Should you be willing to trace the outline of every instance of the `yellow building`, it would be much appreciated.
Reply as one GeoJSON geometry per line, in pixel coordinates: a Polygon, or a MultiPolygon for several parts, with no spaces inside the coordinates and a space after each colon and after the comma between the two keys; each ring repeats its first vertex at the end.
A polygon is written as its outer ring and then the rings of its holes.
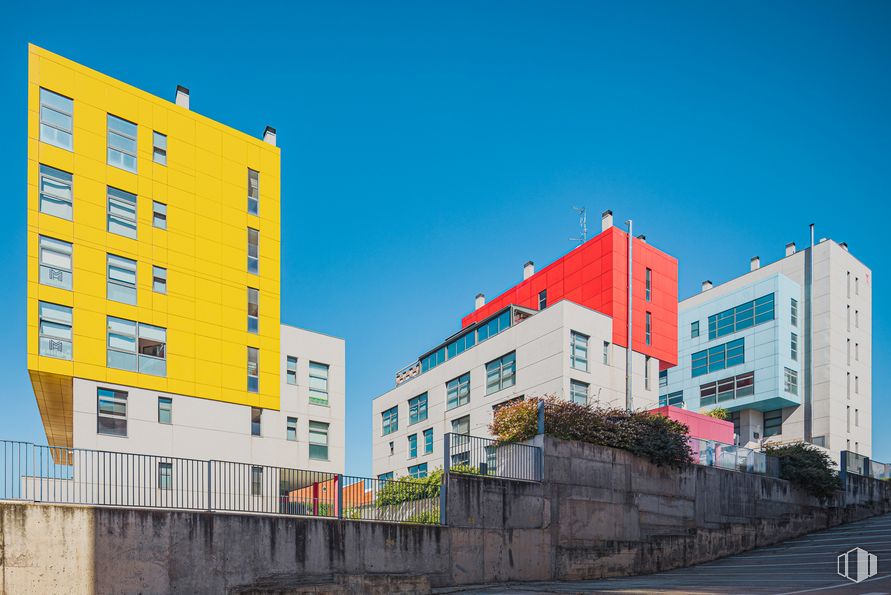
{"type": "MultiPolygon", "coordinates": [[[[81,379],[277,411],[280,404],[280,155],[270,128],[264,142],[189,110],[188,91],[180,88],[174,104],[32,45],[29,49],[28,136],[28,368],[49,444],[73,447],[73,382],[81,379]]],[[[99,393],[99,422],[114,432],[116,401],[99,393]]]]}

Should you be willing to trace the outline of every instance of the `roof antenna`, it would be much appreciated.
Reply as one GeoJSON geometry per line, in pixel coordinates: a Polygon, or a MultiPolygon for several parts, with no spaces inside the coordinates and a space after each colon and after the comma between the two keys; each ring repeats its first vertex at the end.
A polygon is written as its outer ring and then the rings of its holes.
{"type": "Polygon", "coordinates": [[[586,207],[573,207],[573,209],[579,213],[579,224],[581,229],[581,233],[580,237],[572,237],[568,239],[571,241],[577,241],[581,245],[585,243],[587,239],[586,207]]]}

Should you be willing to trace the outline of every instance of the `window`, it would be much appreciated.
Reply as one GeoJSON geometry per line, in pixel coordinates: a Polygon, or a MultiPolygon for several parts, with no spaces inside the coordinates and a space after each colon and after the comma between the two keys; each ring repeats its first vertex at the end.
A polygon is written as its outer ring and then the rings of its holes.
{"type": "Polygon", "coordinates": [[[855,310],[855,328],[859,328],[859,310],[855,310]]]}
{"type": "Polygon", "coordinates": [[[425,429],[423,433],[424,445],[424,454],[429,454],[433,452],[433,428],[425,429]]]}
{"type": "Polygon", "coordinates": [[[249,333],[258,334],[259,320],[259,292],[257,289],[248,287],[247,290],[247,329],[249,333]]]}
{"type": "Polygon", "coordinates": [[[135,173],[137,170],[137,125],[133,123],[110,114],[107,115],[107,164],[135,173]]]}
{"type": "Polygon", "coordinates": [[[798,375],[797,371],[785,367],[784,380],[784,388],[785,392],[795,395],[799,394],[798,393],[798,375]]]}
{"type": "Polygon", "coordinates": [[[604,340],[602,348],[602,363],[605,365],[609,365],[610,359],[610,343],[604,340]]]}
{"type": "Polygon", "coordinates": [[[158,376],[166,376],[166,329],[146,324],[108,316],[107,321],[107,365],[111,368],[133,371],[158,376]]]}
{"type": "Polygon", "coordinates": [[[645,314],[645,341],[646,345],[652,345],[652,321],[651,312],[647,311],[645,314]]]}
{"type": "Polygon", "coordinates": [[[846,351],[847,365],[851,365],[851,340],[847,338],[846,343],[846,351]]]}
{"type": "Polygon", "coordinates": [[[855,394],[859,394],[859,376],[855,376],[854,379],[854,388],[855,394]]]}
{"type": "Polygon", "coordinates": [[[255,407],[251,407],[251,435],[258,437],[262,435],[262,409],[255,407]]]}
{"type": "Polygon", "coordinates": [[[763,428],[764,438],[781,434],[782,432],[782,409],[778,410],[770,411],[764,413],[763,418],[763,428]]]}
{"type": "Polygon", "coordinates": [[[650,268],[646,268],[645,275],[645,297],[647,302],[651,302],[652,288],[652,271],[650,268]]]}
{"type": "Polygon", "coordinates": [[[452,441],[449,448],[452,452],[450,457],[451,465],[469,465],[470,461],[470,454],[469,450],[460,450],[463,449],[469,449],[470,419],[468,415],[452,420],[451,425],[453,434],[458,434],[451,437],[452,441]]]}
{"type": "Polygon", "coordinates": [[[107,299],[133,305],[137,304],[137,262],[133,260],[107,253],[107,299]]]}
{"type": "Polygon", "coordinates": [[[509,328],[511,324],[511,310],[507,309],[489,320],[477,328],[462,335],[447,344],[424,356],[420,360],[422,373],[423,373],[462,353],[476,344],[485,340],[509,328]]]}
{"type": "Polygon", "coordinates": [[[297,358],[292,356],[287,356],[286,365],[286,378],[287,384],[293,385],[297,385],[297,358]]]}
{"type": "Polygon", "coordinates": [[[172,490],[172,479],[173,473],[172,464],[167,462],[160,462],[158,468],[158,489],[163,490],[172,490]]]}
{"type": "Polygon", "coordinates": [[[251,496],[262,496],[263,478],[263,467],[259,466],[251,466],[251,496]]]}
{"type": "Polygon", "coordinates": [[[793,361],[797,361],[798,357],[798,335],[793,332],[790,339],[790,356],[793,361]]]}
{"type": "Polygon", "coordinates": [[[659,385],[660,389],[667,387],[668,383],[668,369],[664,370],[660,370],[659,375],[659,385]]]}
{"type": "Polygon", "coordinates": [[[546,289],[539,292],[538,297],[538,306],[539,310],[544,310],[547,306],[547,291],[546,289]]]}
{"type": "Polygon", "coordinates": [[[73,100],[48,90],[40,88],[40,141],[71,151],[73,147],[73,100]]]}
{"type": "Polygon", "coordinates": [[[511,324],[511,310],[509,309],[477,328],[477,342],[481,342],[509,328],[511,324]]]}
{"type": "Polygon", "coordinates": [[[382,412],[382,435],[386,436],[398,430],[398,405],[382,412]]]}
{"type": "Polygon", "coordinates": [[[684,403],[683,395],[683,391],[678,391],[664,395],[660,395],[659,400],[659,406],[672,406],[683,407],[684,403]]]}
{"type": "Polygon", "coordinates": [[[691,338],[698,338],[700,334],[699,325],[699,320],[691,322],[691,338]]]}
{"type": "Polygon", "coordinates": [[[468,403],[470,399],[470,374],[466,373],[457,378],[451,380],[446,384],[447,396],[447,410],[455,408],[468,403]]]}
{"type": "Polygon", "coordinates": [[[417,434],[413,434],[408,436],[408,458],[416,458],[418,453],[418,448],[417,434]]]}
{"type": "Polygon", "coordinates": [[[579,370],[588,371],[588,336],[571,330],[570,359],[571,367],[579,370]]]}
{"type": "Polygon", "coordinates": [[[851,332],[851,309],[850,305],[846,305],[846,328],[847,332],[851,332]]]}
{"type": "Polygon", "coordinates": [[[247,390],[254,393],[258,392],[259,386],[259,349],[252,347],[247,347],[247,390]]]}
{"type": "Polygon", "coordinates": [[[248,228],[248,250],[247,269],[249,273],[258,274],[259,266],[259,231],[252,228],[248,228]]]}
{"type": "Polygon", "coordinates": [[[700,385],[700,406],[714,405],[717,402],[722,402],[746,396],[750,396],[754,394],[754,372],[749,372],[700,385]]]}
{"type": "Polygon", "coordinates": [[[248,168],[248,192],[247,209],[249,214],[258,215],[259,211],[259,172],[248,168]]]}
{"type": "Polygon", "coordinates": [[[378,480],[382,482],[385,481],[393,480],[394,478],[394,473],[392,472],[386,472],[388,473],[379,474],[378,476],[378,480]]]}
{"type": "Polygon", "coordinates": [[[136,195],[113,187],[107,186],[107,231],[133,239],[137,238],[137,199],[136,195]]]}
{"type": "Polygon", "coordinates": [[[153,227],[165,230],[167,229],[167,204],[156,201],[153,201],[153,206],[152,221],[153,227]]]}
{"type": "Polygon", "coordinates": [[[167,165],[167,136],[154,130],[153,132],[153,161],[161,165],[167,165]]]}
{"type": "Polygon", "coordinates": [[[395,442],[391,441],[388,443],[389,449],[389,455],[392,456],[394,455],[394,443],[395,442]]]}
{"type": "MultiPolygon", "coordinates": [[[[516,358],[515,351],[505,355],[500,358],[486,364],[486,393],[487,395],[515,385],[516,363],[516,358]]],[[[468,388],[468,397],[469,395],[469,386],[468,388]]]]}
{"type": "Polygon", "coordinates": [[[329,456],[328,449],[328,442],[329,424],[323,422],[309,421],[309,458],[313,460],[328,460],[329,456]]]}
{"type": "Polygon", "coordinates": [[[413,478],[422,478],[427,477],[427,463],[421,463],[421,464],[410,466],[408,469],[409,476],[413,478]]]}
{"type": "Polygon", "coordinates": [[[162,424],[168,425],[172,424],[172,398],[166,397],[158,397],[158,422],[162,424]]]}
{"type": "Polygon", "coordinates": [[[167,294],[167,269],[159,266],[152,266],[153,274],[153,280],[152,287],[154,292],[163,294],[167,294]]]}
{"type": "Polygon", "coordinates": [[[859,277],[855,277],[855,294],[858,295],[859,295],[859,277]]]}
{"type": "Polygon", "coordinates": [[[855,361],[859,361],[859,343],[856,343],[856,341],[854,346],[855,348],[855,361]]]}
{"type": "Polygon", "coordinates": [[[105,435],[122,436],[127,436],[127,392],[99,387],[97,391],[97,433],[105,435]]]}
{"type": "Polygon", "coordinates": [[[297,441],[297,418],[291,417],[287,417],[286,424],[286,439],[289,441],[297,441]]]}
{"type": "Polygon", "coordinates": [[[710,340],[736,332],[774,319],[774,293],[766,295],[719,313],[708,318],[710,340]]]}
{"type": "Polygon", "coordinates": [[[851,407],[847,405],[846,410],[846,431],[849,432],[851,431],[851,407]]]}
{"type": "Polygon", "coordinates": [[[855,427],[859,427],[859,409],[855,409],[855,427]]]}
{"type": "Polygon", "coordinates": [[[698,376],[727,368],[744,363],[744,339],[740,338],[708,349],[697,352],[692,354],[692,377],[698,376]]]}
{"type": "Polygon", "coordinates": [[[846,395],[848,399],[850,399],[851,393],[851,374],[849,371],[846,375],[846,395]]]}
{"type": "Polygon", "coordinates": [[[309,402],[313,404],[324,405],[328,405],[328,386],[329,366],[326,364],[309,361],[309,402]]]}
{"type": "Polygon", "coordinates": [[[43,236],[39,237],[39,283],[68,290],[72,289],[72,256],[73,248],[71,243],[43,236]]]}
{"type": "Polygon", "coordinates": [[[426,392],[408,401],[409,409],[409,425],[415,424],[428,418],[428,395],[426,392]]]}
{"type": "Polygon", "coordinates": [[[452,432],[457,434],[464,435],[469,435],[470,431],[470,420],[469,416],[464,416],[451,421],[452,432]]]}
{"type": "Polygon", "coordinates": [[[72,221],[73,211],[73,177],[70,173],[41,164],[39,168],[39,206],[40,212],[72,221]]]}
{"type": "Polygon", "coordinates": [[[795,298],[790,298],[790,322],[793,327],[797,327],[798,317],[798,302],[795,298]]]}
{"type": "Polygon", "coordinates": [[[572,379],[570,382],[570,398],[572,402],[583,405],[587,405],[588,399],[589,384],[584,382],[579,381],[572,379]]]}
{"type": "Polygon", "coordinates": [[[38,308],[39,312],[39,351],[40,355],[68,360],[72,360],[72,326],[73,322],[72,313],[72,308],[65,306],[41,301],[38,308]]]}

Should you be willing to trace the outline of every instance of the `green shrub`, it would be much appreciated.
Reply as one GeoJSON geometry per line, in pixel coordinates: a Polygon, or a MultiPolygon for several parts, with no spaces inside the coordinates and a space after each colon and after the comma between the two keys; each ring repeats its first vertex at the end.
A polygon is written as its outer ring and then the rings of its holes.
{"type": "Polygon", "coordinates": [[[537,432],[537,412],[539,400],[544,402],[545,431],[547,435],[566,440],[575,440],[627,450],[636,455],[645,457],[658,466],[680,467],[691,462],[691,452],[688,443],[688,430],[685,425],[660,415],[655,415],[645,411],[629,412],[622,409],[606,409],[582,405],[550,396],[543,399],[534,398],[504,406],[497,411],[489,429],[499,443],[520,441],[532,438],[537,432]]]}
{"type": "Polygon", "coordinates": [[[766,445],[764,452],[768,455],[778,457],[780,464],[780,477],[788,481],[812,495],[821,498],[830,498],[841,487],[835,465],[827,453],[818,448],[806,443],[796,443],[783,445],[766,445]]]}
{"type": "Polygon", "coordinates": [[[723,420],[729,420],[731,416],[728,410],[720,407],[704,412],[705,415],[716,419],[723,420]]]}
{"type": "Polygon", "coordinates": [[[379,507],[397,504],[404,502],[420,500],[439,496],[443,473],[441,469],[436,469],[426,477],[420,478],[404,477],[397,480],[386,480],[377,494],[375,504],[379,507]]]}
{"type": "Polygon", "coordinates": [[[438,506],[433,509],[425,511],[409,516],[404,522],[421,524],[438,525],[440,522],[440,512],[438,506]]]}

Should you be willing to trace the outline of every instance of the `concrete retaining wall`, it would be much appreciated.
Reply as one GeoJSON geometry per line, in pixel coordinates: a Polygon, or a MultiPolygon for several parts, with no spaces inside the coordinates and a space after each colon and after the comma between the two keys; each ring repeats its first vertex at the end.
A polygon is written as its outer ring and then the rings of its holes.
{"type": "Polygon", "coordinates": [[[421,592],[432,586],[514,580],[572,579],[644,573],[691,564],[891,510],[891,484],[850,476],[846,494],[827,504],[795,491],[784,481],[705,467],[693,467],[680,471],[657,468],[622,451],[588,445],[544,439],[545,483],[537,484],[452,476],[449,486],[449,527],[440,527],[271,516],[14,503],[0,503],[0,576],[3,593],[203,593],[350,592],[364,593],[421,592]]]}

